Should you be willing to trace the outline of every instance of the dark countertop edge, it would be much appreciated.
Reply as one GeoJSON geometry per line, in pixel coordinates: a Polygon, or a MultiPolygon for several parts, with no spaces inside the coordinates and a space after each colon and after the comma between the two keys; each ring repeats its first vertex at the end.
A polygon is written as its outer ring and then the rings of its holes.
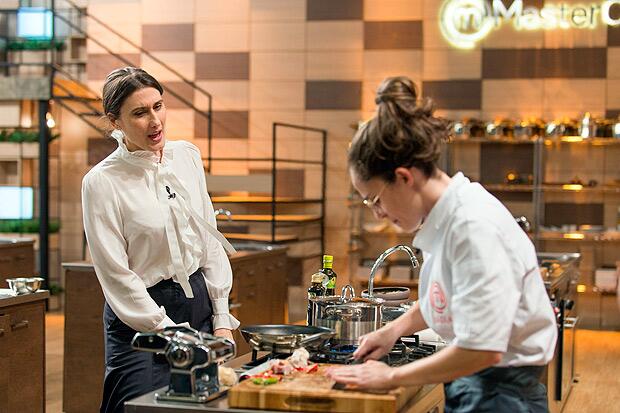
{"type": "MultiPolygon", "coordinates": [[[[282,411],[262,409],[255,409],[237,408],[229,407],[226,394],[205,404],[161,401],[163,402],[158,402],[154,400],[154,394],[165,390],[167,386],[129,401],[125,403],[125,413],[149,413],[153,412],[164,413],[176,413],[188,411],[239,413],[282,413],[282,411]]],[[[430,393],[438,384],[423,385],[421,390],[408,402],[404,409],[409,408],[415,403],[430,393]]],[[[251,353],[247,353],[223,364],[228,367],[235,368],[242,366],[251,359],[251,353]]],[[[259,352],[259,357],[265,353],[259,352]]]]}
{"type": "Polygon", "coordinates": [[[49,291],[45,290],[41,290],[34,293],[26,294],[15,296],[0,296],[0,308],[8,307],[10,306],[28,303],[43,300],[48,299],[50,295],[49,291]]]}
{"type": "Polygon", "coordinates": [[[34,244],[35,240],[32,238],[1,238],[0,236],[0,249],[7,248],[12,248],[16,246],[21,246],[30,245],[34,244]]]}
{"type": "MultiPolygon", "coordinates": [[[[243,261],[264,256],[275,255],[286,253],[288,248],[279,246],[272,249],[273,250],[253,251],[240,251],[228,258],[232,262],[243,261]]],[[[84,272],[93,270],[93,266],[92,262],[86,261],[75,261],[73,262],[63,262],[62,265],[63,269],[77,272],[82,271],[84,272]]]]}

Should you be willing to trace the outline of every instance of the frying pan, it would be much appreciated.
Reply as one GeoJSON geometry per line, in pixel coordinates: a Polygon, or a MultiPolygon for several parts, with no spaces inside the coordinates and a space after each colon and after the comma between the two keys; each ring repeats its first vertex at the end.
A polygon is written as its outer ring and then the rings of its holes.
{"type": "Polygon", "coordinates": [[[309,326],[287,325],[252,325],[241,328],[241,332],[244,338],[253,350],[262,351],[269,351],[279,353],[292,353],[296,348],[303,347],[317,349],[329,339],[335,335],[334,330],[325,327],[309,326]]]}

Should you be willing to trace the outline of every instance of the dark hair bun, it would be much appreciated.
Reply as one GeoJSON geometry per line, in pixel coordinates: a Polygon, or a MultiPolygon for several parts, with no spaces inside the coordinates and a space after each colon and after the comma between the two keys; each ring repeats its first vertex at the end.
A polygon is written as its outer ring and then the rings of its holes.
{"type": "Polygon", "coordinates": [[[412,80],[403,76],[386,78],[379,86],[376,94],[375,103],[380,107],[383,103],[389,109],[389,113],[402,120],[408,120],[412,118],[428,117],[433,115],[434,109],[434,105],[430,99],[419,100],[416,86],[412,80]]]}
{"type": "Polygon", "coordinates": [[[351,146],[349,154],[349,162],[361,176],[365,180],[378,176],[393,182],[395,169],[400,166],[409,167],[415,166],[429,176],[435,171],[440,154],[441,143],[449,136],[449,122],[433,116],[434,106],[431,98],[419,99],[416,86],[412,80],[404,76],[387,78],[379,85],[376,96],[377,112],[375,117],[359,130],[351,146]]]}

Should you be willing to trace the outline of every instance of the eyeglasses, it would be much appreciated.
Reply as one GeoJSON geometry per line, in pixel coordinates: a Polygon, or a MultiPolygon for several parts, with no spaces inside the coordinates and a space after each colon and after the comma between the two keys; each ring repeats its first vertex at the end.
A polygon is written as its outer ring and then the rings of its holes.
{"type": "Polygon", "coordinates": [[[380,197],[389,183],[390,182],[386,182],[376,196],[374,196],[371,200],[367,197],[362,200],[362,203],[366,206],[370,208],[376,207],[378,202],[379,202],[380,197]]]}

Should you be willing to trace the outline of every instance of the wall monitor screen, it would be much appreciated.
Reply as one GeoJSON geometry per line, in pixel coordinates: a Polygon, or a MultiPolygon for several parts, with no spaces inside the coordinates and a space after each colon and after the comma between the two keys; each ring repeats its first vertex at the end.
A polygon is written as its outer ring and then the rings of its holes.
{"type": "Polygon", "coordinates": [[[34,192],[32,187],[0,186],[0,219],[33,219],[34,192]]]}
{"type": "Polygon", "coordinates": [[[20,7],[17,12],[17,37],[35,39],[50,39],[52,35],[53,15],[51,10],[39,7],[20,7]]]}

